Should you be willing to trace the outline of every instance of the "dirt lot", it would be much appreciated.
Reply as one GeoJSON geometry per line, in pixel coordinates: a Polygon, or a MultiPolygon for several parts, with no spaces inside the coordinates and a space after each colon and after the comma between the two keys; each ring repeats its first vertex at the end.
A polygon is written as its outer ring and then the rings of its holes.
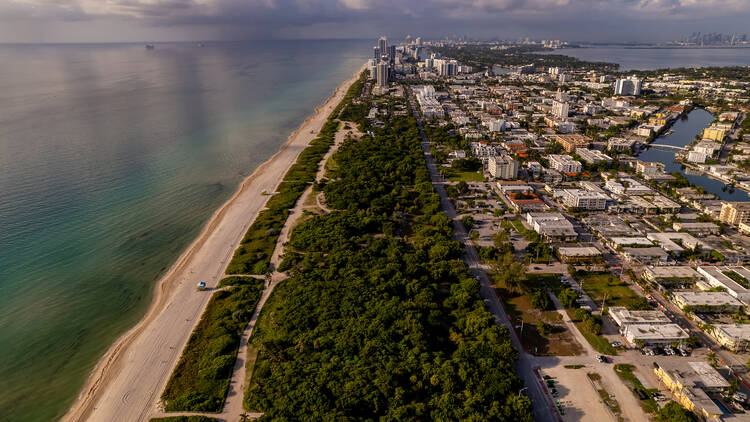
{"type": "Polygon", "coordinates": [[[614,420],[600,399],[599,395],[587,378],[587,368],[569,369],[562,367],[556,367],[543,370],[543,375],[548,375],[554,378],[556,382],[555,387],[558,393],[557,400],[559,400],[565,412],[562,419],[567,422],[583,422],[587,421],[598,422],[609,422],[614,420]]]}

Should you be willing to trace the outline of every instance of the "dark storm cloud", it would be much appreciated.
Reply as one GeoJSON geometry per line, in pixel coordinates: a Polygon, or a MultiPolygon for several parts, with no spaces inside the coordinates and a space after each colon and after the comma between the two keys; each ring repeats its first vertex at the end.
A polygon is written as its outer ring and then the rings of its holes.
{"type": "Polygon", "coordinates": [[[114,21],[127,22],[134,28],[148,28],[178,32],[185,36],[193,28],[211,29],[218,37],[342,37],[373,36],[379,33],[399,35],[410,33],[434,37],[449,34],[458,34],[481,37],[521,35],[594,40],[662,38],[695,30],[708,31],[743,31],[743,23],[750,15],[745,0],[0,0],[0,21],[11,22],[24,21],[31,25],[54,21],[114,21]]]}

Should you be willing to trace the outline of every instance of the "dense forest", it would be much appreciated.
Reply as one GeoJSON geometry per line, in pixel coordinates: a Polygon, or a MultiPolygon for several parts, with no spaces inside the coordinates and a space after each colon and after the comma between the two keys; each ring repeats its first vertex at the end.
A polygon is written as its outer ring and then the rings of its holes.
{"type": "Polygon", "coordinates": [[[259,353],[244,402],[249,410],[264,412],[264,420],[470,420],[531,421],[530,400],[517,393],[523,386],[512,370],[517,356],[506,329],[497,325],[479,297],[479,283],[471,276],[461,258],[463,247],[452,239],[452,223],[439,209],[439,199],[432,187],[420,147],[415,119],[397,116],[387,120],[384,128],[373,128],[374,135],[345,142],[333,157],[336,166],[328,171],[328,182],[321,186],[329,206],[337,212],[309,217],[292,232],[283,266],[289,269],[290,278],[279,285],[267,302],[251,340],[259,353]]]}
{"type": "Polygon", "coordinates": [[[618,69],[619,65],[615,63],[585,61],[572,57],[560,54],[538,54],[552,50],[537,46],[521,46],[502,49],[493,49],[494,45],[478,45],[430,47],[431,50],[445,57],[449,57],[467,65],[473,66],[479,70],[493,66],[512,67],[531,64],[542,68],[553,67],[558,67],[570,69],[594,69],[604,71],[613,71],[618,69]]]}

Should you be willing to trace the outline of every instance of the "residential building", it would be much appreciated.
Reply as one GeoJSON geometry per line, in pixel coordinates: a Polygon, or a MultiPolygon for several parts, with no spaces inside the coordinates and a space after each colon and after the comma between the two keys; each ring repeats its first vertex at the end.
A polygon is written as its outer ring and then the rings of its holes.
{"type": "Polygon", "coordinates": [[[577,155],[579,155],[582,160],[590,164],[596,164],[601,162],[612,163],[612,158],[598,150],[594,150],[585,148],[577,148],[575,151],[577,155]]]}
{"type": "Polygon", "coordinates": [[[700,415],[704,418],[712,420],[725,414],[709,396],[706,392],[719,393],[727,391],[730,385],[723,376],[706,362],[693,361],[689,362],[670,360],[658,364],[654,362],[654,372],[657,377],[672,393],[675,400],[687,409],[700,415]]]}
{"type": "Polygon", "coordinates": [[[726,131],[725,129],[712,126],[705,129],[702,134],[702,138],[712,140],[719,142],[723,141],[726,135],[726,131]]]}
{"type": "Polygon", "coordinates": [[[602,252],[595,247],[591,246],[585,247],[560,247],[557,252],[563,262],[571,264],[577,264],[588,263],[596,261],[602,257],[602,252]]]}
{"type": "Polygon", "coordinates": [[[621,328],[621,333],[630,344],[635,344],[642,342],[647,345],[668,344],[686,340],[689,336],[679,325],[672,323],[658,324],[628,324],[621,328]]]}
{"type": "Polygon", "coordinates": [[[720,287],[726,289],[726,292],[746,304],[750,304],[750,271],[744,267],[738,266],[701,266],[696,269],[704,278],[709,285],[713,287],[720,287]]]}
{"type": "Polygon", "coordinates": [[[728,224],[733,226],[737,226],[742,223],[750,224],[750,202],[723,202],[722,205],[719,220],[723,223],[728,224]]]}
{"type": "Polygon", "coordinates": [[[703,313],[733,313],[739,311],[744,304],[727,292],[705,292],[683,291],[673,291],[671,299],[677,305],[684,311],[689,311],[703,313]]]}
{"type": "Polygon", "coordinates": [[[636,96],[641,94],[643,80],[633,77],[625,79],[618,79],[615,84],[615,89],[614,94],[622,96],[636,96]]]}
{"type": "Polygon", "coordinates": [[[655,283],[663,290],[670,289],[668,290],[692,288],[696,281],[701,280],[701,276],[696,270],[689,266],[671,266],[667,267],[653,266],[648,266],[643,269],[642,275],[645,280],[655,283]]]}
{"type": "Polygon", "coordinates": [[[712,329],[708,333],[713,337],[724,347],[735,352],[747,352],[750,348],[750,324],[714,324],[712,329]]]}
{"type": "Polygon", "coordinates": [[[672,323],[671,319],[663,312],[659,310],[636,310],[632,311],[622,306],[616,306],[608,308],[608,314],[615,322],[619,327],[624,328],[624,326],[631,324],[654,325],[664,325],[672,323]]]}
{"type": "Polygon", "coordinates": [[[677,231],[684,231],[701,236],[712,234],[720,234],[720,228],[717,224],[709,222],[674,222],[673,225],[673,229],[677,231]]]}
{"type": "Polygon", "coordinates": [[[602,193],[579,189],[566,189],[562,191],[563,204],[567,207],[588,210],[602,210],[606,209],[607,201],[611,199],[606,195],[602,193]]]}
{"type": "Polygon", "coordinates": [[[584,135],[578,134],[562,134],[555,137],[556,142],[563,146],[566,152],[571,153],[575,151],[579,148],[587,148],[590,144],[591,140],[592,139],[584,135]]]}
{"type": "Polygon", "coordinates": [[[561,213],[527,213],[526,218],[526,223],[530,226],[538,233],[549,238],[554,238],[575,239],[577,234],[572,223],[565,218],[561,213]]]}
{"type": "Polygon", "coordinates": [[[494,178],[507,180],[510,179],[516,179],[518,175],[518,162],[514,160],[507,155],[501,155],[499,156],[492,156],[488,158],[487,165],[488,171],[494,178]]]}
{"type": "Polygon", "coordinates": [[[617,138],[610,138],[608,142],[608,149],[610,149],[619,152],[632,152],[635,142],[633,139],[617,138]]]}
{"type": "Polygon", "coordinates": [[[568,155],[562,155],[552,154],[547,157],[549,162],[549,166],[553,169],[565,174],[577,173],[581,172],[582,168],[582,164],[574,159],[568,155]]]}
{"type": "Polygon", "coordinates": [[[655,162],[648,162],[638,161],[636,165],[636,172],[645,176],[653,176],[663,174],[665,166],[663,163],[655,162]]]}
{"type": "Polygon", "coordinates": [[[390,71],[388,62],[381,60],[377,66],[377,83],[378,87],[384,88],[388,86],[389,76],[390,71]]]}
{"type": "Polygon", "coordinates": [[[569,112],[569,106],[567,102],[563,102],[555,100],[552,106],[552,114],[556,117],[560,119],[567,119],[569,112]]]}

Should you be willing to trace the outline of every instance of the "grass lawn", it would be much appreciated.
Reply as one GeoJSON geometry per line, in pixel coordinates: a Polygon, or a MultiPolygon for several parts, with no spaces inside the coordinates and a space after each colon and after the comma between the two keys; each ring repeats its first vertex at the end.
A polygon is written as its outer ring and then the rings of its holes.
{"type": "Polygon", "coordinates": [[[502,222],[503,227],[513,227],[519,234],[523,235],[526,240],[533,242],[539,240],[539,235],[535,231],[527,229],[520,220],[514,219],[507,219],[502,222]]]}
{"type": "Polygon", "coordinates": [[[607,306],[621,306],[630,307],[628,306],[640,297],[626,284],[612,274],[607,272],[605,273],[587,273],[583,275],[576,274],[576,279],[581,283],[584,290],[597,304],[601,304],[606,294],[606,302],[607,306]]]}
{"type": "Polygon", "coordinates": [[[473,172],[469,171],[465,172],[453,171],[446,171],[445,174],[448,179],[452,181],[478,182],[484,182],[486,177],[480,172],[473,172]]]}
{"type": "Polygon", "coordinates": [[[659,407],[655,400],[653,398],[651,394],[659,390],[653,389],[646,389],[633,372],[635,368],[633,365],[627,364],[614,364],[614,369],[618,376],[628,383],[631,388],[638,399],[642,408],[648,413],[658,413],[659,407]],[[641,394],[648,397],[645,399],[641,399],[641,394]],[[642,392],[639,395],[638,391],[642,392]]]}

